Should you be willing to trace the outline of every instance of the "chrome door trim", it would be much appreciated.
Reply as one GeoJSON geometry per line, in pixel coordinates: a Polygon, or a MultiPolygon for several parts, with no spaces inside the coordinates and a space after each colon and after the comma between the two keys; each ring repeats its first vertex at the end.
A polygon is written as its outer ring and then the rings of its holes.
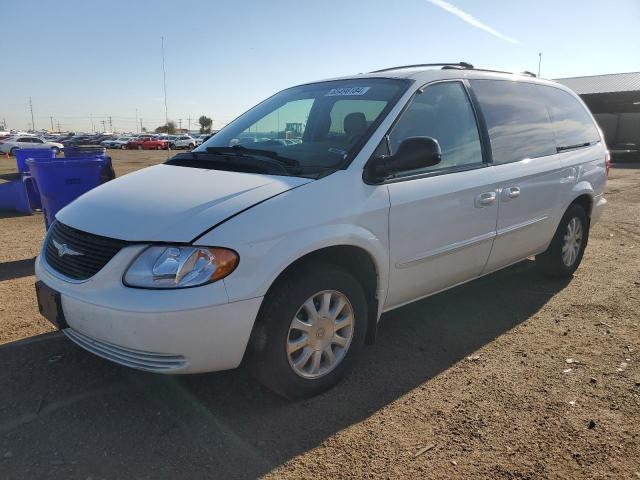
{"type": "Polygon", "coordinates": [[[457,242],[422,253],[415,257],[397,262],[394,266],[398,269],[402,269],[411,267],[432,259],[468,248],[494,239],[497,234],[493,231],[458,242],[457,242]]]}
{"type": "Polygon", "coordinates": [[[546,220],[549,216],[542,216],[522,222],[518,224],[513,225],[497,230],[497,237],[499,237],[529,227],[546,220]]]}

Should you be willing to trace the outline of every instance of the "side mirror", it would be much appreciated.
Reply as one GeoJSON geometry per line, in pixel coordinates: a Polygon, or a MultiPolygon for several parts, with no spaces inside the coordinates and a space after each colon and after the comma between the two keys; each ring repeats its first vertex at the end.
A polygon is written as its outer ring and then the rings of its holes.
{"type": "Polygon", "coordinates": [[[378,181],[382,181],[387,177],[395,173],[414,170],[434,166],[440,163],[442,159],[441,150],[438,141],[432,137],[421,136],[417,137],[409,137],[402,141],[394,155],[375,157],[368,164],[366,170],[367,179],[374,182],[378,181]]]}

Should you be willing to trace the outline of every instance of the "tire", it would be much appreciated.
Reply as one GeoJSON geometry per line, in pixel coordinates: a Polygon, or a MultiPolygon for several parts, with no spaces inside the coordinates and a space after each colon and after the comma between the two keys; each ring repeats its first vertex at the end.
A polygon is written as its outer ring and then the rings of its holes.
{"type": "Polygon", "coordinates": [[[139,150],[143,150],[143,146],[142,145],[138,145],[137,148],[139,150]]]}
{"type": "Polygon", "coordinates": [[[263,303],[250,340],[247,363],[250,370],[260,383],[280,395],[290,399],[307,398],[318,394],[334,386],[349,372],[360,353],[365,340],[367,324],[367,302],[363,288],[349,272],[334,265],[312,262],[292,272],[273,286],[263,303]],[[337,330],[329,309],[328,315],[313,320],[304,306],[310,300],[320,300],[313,306],[322,312],[322,302],[326,302],[328,293],[330,301],[326,304],[335,309],[340,298],[345,304],[335,316],[343,326],[337,330]],[[292,326],[295,318],[302,321],[295,324],[312,328],[306,334],[292,326]],[[306,342],[305,347],[292,347],[291,356],[287,350],[288,346],[306,342]],[[335,358],[333,364],[327,350],[327,346],[335,358]],[[297,362],[301,365],[297,371],[293,364],[297,362]],[[338,338],[344,347],[337,343],[338,338]],[[344,342],[349,336],[351,341],[344,342]]]}
{"type": "Polygon", "coordinates": [[[580,264],[588,242],[589,230],[589,220],[583,207],[577,204],[573,204],[567,210],[563,216],[548,248],[545,252],[536,256],[536,265],[541,272],[549,276],[562,278],[571,277],[580,264]],[[576,249],[576,242],[579,243],[576,249]]]}
{"type": "Polygon", "coordinates": [[[161,145],[157,145],[156,148],[156,150],[161,150],[162,148],[162,146],[161,145]]]}
{"type": "Polygon", "coordinates": [[[127,148],[126,145],[122,145],[120,148],[124,150],[125,149],[127,148]]]}
{"type": "Polygon", "coordinates": [[[196,147],[195,146],[194,144],[193,144],[189,144],[188,149],[191,150],[196,147]]]}
{"type": "Polygon", "coordinates": [[[10,149],[9,155],[14,156],[15,156],[15,151],[20,149],[18,147],[14,147],[10,149]]]}

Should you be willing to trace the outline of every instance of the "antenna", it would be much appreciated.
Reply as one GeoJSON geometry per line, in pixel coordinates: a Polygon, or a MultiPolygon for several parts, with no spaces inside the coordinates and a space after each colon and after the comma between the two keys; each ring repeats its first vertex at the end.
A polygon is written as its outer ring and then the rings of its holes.
{"type": "Polygon", "coordinates": [[[539,61],[538,68],[537,77],[540,77],[541,69],[541,67],[542,53],[539,53],[539,61]]]}
{"type": "Polygon", "coordinates": [[[164,38],[162,35],[161,40],[162,63],[163,75],[164,98],[165,114],[165,125],[169,126],[168,125],[168,111],[167,104],[166,81],[166,71],[165,66],[164,43],[164,38]]]}

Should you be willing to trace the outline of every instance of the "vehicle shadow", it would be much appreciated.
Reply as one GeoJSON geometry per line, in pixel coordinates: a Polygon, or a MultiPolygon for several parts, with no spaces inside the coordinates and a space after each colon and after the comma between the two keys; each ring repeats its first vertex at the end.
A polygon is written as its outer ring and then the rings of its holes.
{"type": "Polygon", "coordinates": [[[0,262],[0,281],[9,280],[29,276],[34,274],[34,269],[35,257],[25,259],[12,261],[0,262]]]}
{"type": "Polygon", "coordinates": [[[3,462],[4,478],[40,477],[57,478],[115,477],[124,478],[253,478],[314,447],[337,432],[364,419],[412,389],[429,386],[429,380],[495,338],[530,318],[556,293],[565,287],[568,281],[543,279],[533,268],[533,262],[527,261],[495,274],[391,312],[383,317],[376,345],[365,348],[361,361],[347,379],[329,392],[307,401],[289,402],[254,384],[244,369],[213,374],[178,377],[163,376],[130,370],[100,359],[76,347],[59,334],[49,341],[17,342],[0,348],[0,458],[10,452],[3,462]]]}

